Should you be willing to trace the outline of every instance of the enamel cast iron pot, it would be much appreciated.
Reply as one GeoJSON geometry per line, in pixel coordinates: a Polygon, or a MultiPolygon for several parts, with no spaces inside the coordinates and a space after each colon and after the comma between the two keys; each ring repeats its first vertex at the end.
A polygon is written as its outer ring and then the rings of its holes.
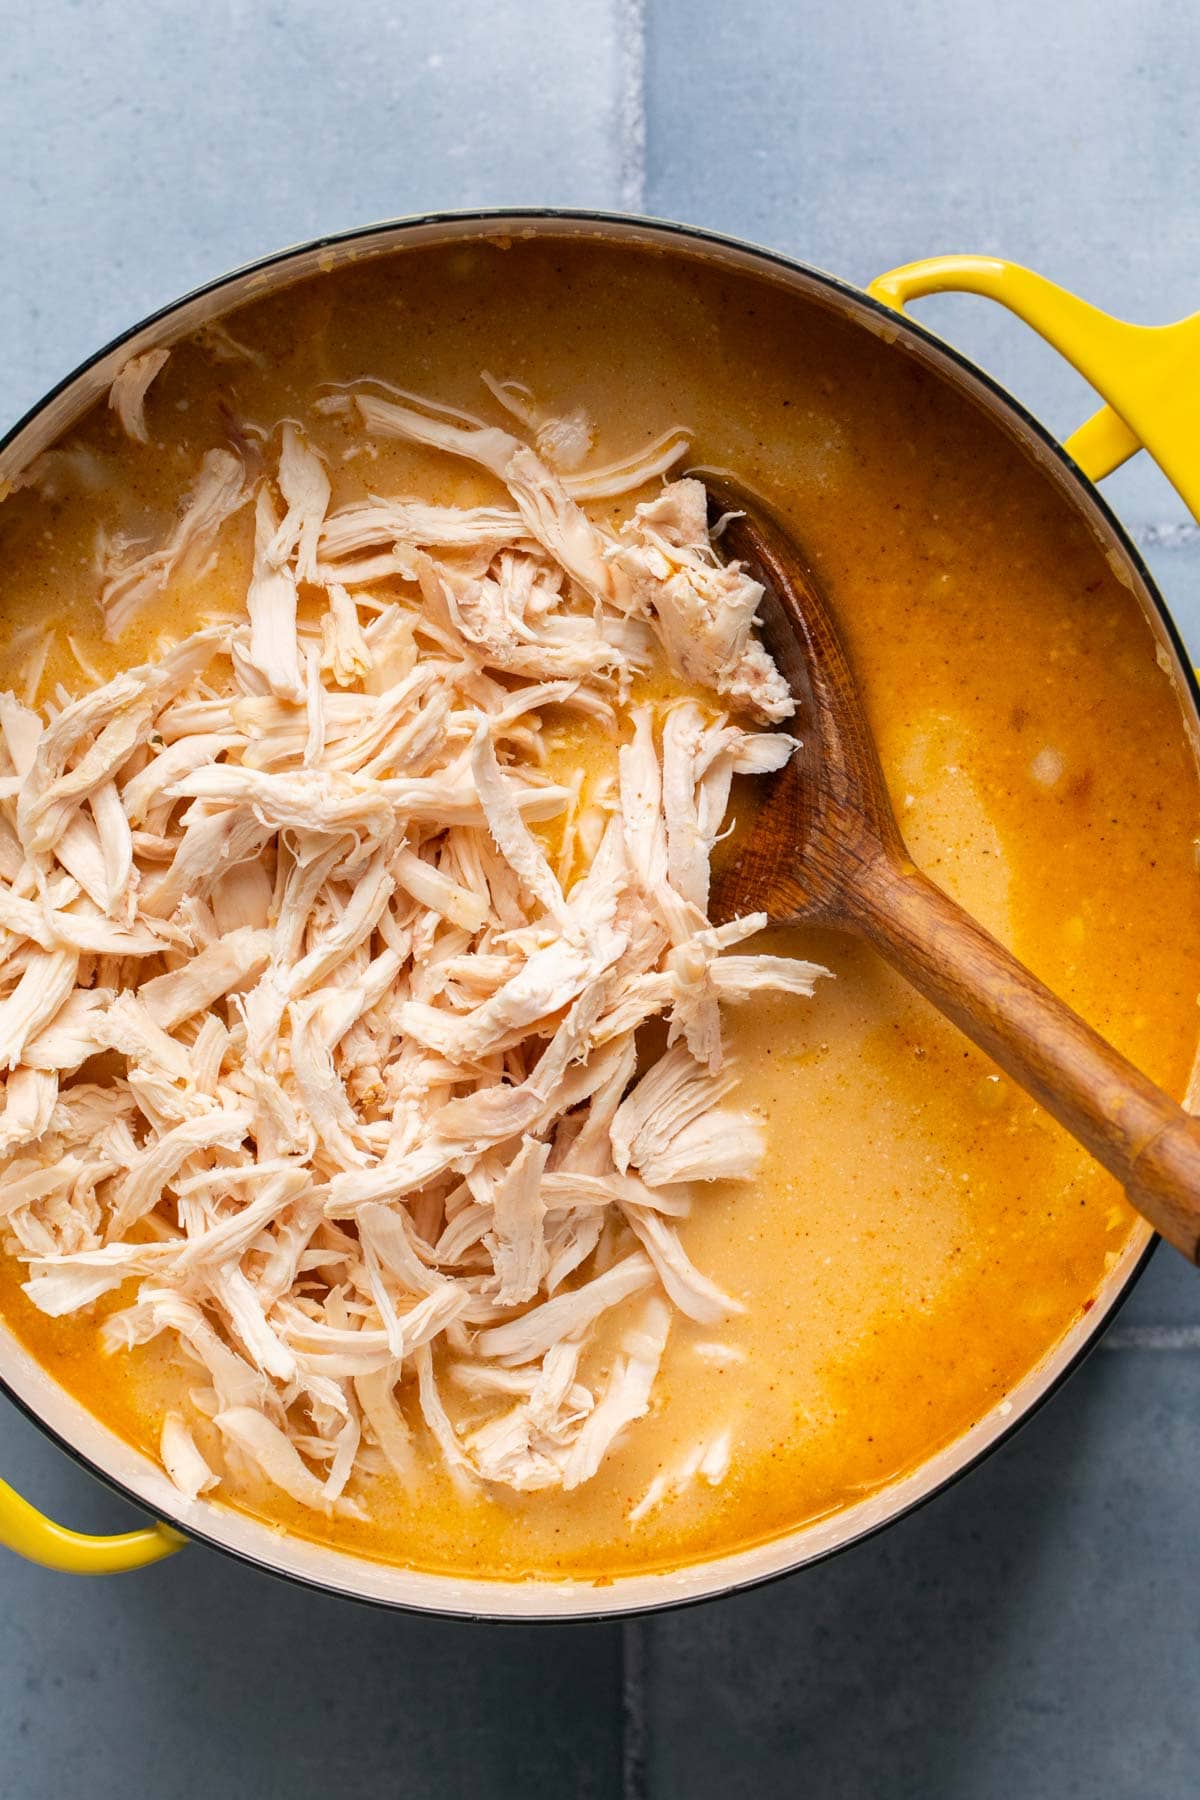
{"type": "MultiPolygon", "coordinates": [[[[135,327],[68,377],[0,442],[0,489],[102,395],[129,356],[175,340],[249,299],[270,294],[309,274],[398,249],[499,235],[578,235],[652,246],[660,253],[766,277],[793,295],[796,307],[829,309],[971,397],[986,428],[1016,440],[1043,475],[1079,512],[1144,611],[1175,683],[1187,730],[1200,745],[1200,692],[1164,602],[1132,543],[1092,485],[1145,446],[1195,513],[1200,514],[1200,438],[1195,430],[1192,372],[1200,355],[1200,313],[1177,324],[1152,329],[1119,322],[1023,268],[988,257],[943,257],[907,266],[877,279],[865,293],[808,267],[741,242],[674,225],[598,214],[511,211],[417,218],[368,228],[285,251],[214,282],[135,327]],[[1067,357],[1107,402],[1062,446],[986,375],[904,315],[905,302],[945,290],[971,292],[1005,304],[1067,357]]],[[[1150,1227],[1142,1225],[1110,1272],[1095,1303],[1045,1359],[962,1437],[903,1479],[845,1510],[771,1542],[673,1572],[622,1576],[610,1584],[482,1581],[413,1572],[301,1540],[206,1499],[186,1502],[157,1466],[110,1431],[53,1381],[0,1322],[0,1386],[45,1431],[99,1477],[164,1522],[107,1539],[70,1532],[48,1520],[0,1482],[0,1543],[49,1567],[83,1574],[129,1570],[172,1553],[190,1536],[308,1585],[391,1606],[478,1617],[558,1620],[615,1615],[701,1599],[789,1572],[850,1545],[913,1509],[976,1463],[1032,1412],[1093,1346],[1140,1273],[1151,1247],[1150,1227]]],[[[1195,1075],[1190,1100],[1200,1098],[1195,1075]]]]}

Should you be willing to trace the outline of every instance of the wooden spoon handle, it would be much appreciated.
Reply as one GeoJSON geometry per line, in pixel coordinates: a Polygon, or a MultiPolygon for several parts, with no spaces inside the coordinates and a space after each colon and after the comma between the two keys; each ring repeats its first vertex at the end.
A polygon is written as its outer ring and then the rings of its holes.
{"type": "Polygon", "coordinates": [[[844,892],[845,920],[1086,1147],[1124,1186],[1130,1201],[1160,1233],[1194,1263],[1200,1260],[1200,1123],[1134,1067],[917,869],[882,855],[859,867],[851,891],[844,892]]]}

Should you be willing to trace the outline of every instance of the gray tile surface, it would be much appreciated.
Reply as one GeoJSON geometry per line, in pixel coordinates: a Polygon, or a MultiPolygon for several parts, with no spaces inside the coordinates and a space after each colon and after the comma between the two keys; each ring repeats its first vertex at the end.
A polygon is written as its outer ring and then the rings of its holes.
{"type": "MultiPolygon", "coordinates": [[[[402,1616],[310,1593],[194,1547],[138,1574],[97,1580],[56,1577],[7,1557],[0,1572],[0,1791],[7,1800],[129,1800],[289,1800],[290,1796],[367,1800],[401,1793],[409,1800],[501,1800],[565,1796],[603,1800],[620,1788],[620,1629],[502,1628],[402,1616]]],[[[0,1466],[11,1483],[64,1521],[84,1529],[124,1529],[135,1516],[7,1408],[0,1433],[0,1466]]]]}
{"type": "Polygon", "coordinates": [[[1181,1258],[1161,1245],[1156,1252],[1150,1266],[1135,1289],[1112,1328],[1118,1344],[1132,1331],[1157,1326],[1171,1329],[1193,1327],[1200,1337],[1200,1298],[1196,1275],[1181,1258]]]}
{"type": "MultiPolygon", "coordinates": [[[[821,0],[739,7],[705,0],[693,5],[651,4],[648,10],[646,196],[649,209],[699,221],[766,242],[859,282],[911,259],[953,250],[997,254],[1029,264],[1117,314],[1154,324],[1195,310],[1200,231],[1193,179],[1200,133],[1194,73],[1200,42],[1200,13],[1190,0],[1006,0],[915,0],[911,5],[827,5],[821,0]]],[[[922,302],[921,317],[962,345],[1060,431],[1070,430],[1092,406],[1078,377],[998,307],[958,296],[922,302]]],[[[1156,519],[1167,500],[1153,474],[1141,470],[1124,481],[1126,517],[1156,519]]]]}
{"type": "Polygon", "coordinates": [[[9,147],[0,181],[0,413],[12,418],[77,361],[144,313],[233,265],[321,232],[414,212],[528,202],[605,205],[618,198],[623,155],[619,125],[626,72],[617,14],[607,0],[429,0],[421,5],[364,0],[333,6],[311,0],[53,0],[39,7],[1,0],[0,106],[9,147]]]}
{"type": "Polygon", "coordinates": [[[1195,1702],[1200,1633],[1195,1603],[1195,1474],[1200,1458],[1200,1358],[1100,1352],[1017,1440],[928,1508],[843,1557],[766,1590],[648,1627],[648,1792],[701,1800],[771,1800],[804,1793],[825,1800],[1068,1800],[1191,1800],[1197,1789],[1200,1725],[1195,1702]]]}
{"type": "MultiPolygon", "coordinates": [[[[114,329],[231,263],[304,235],[407,210],[527,201],[636,206],[755,237],[860,280],[907,258],[955,248],[1022,259],[1126,317],[1161,321],[1193,308],[1200,296],[1200,214],[1195,201],[1200,15],[1189,0],[918,0],[906,7],[667,0],[357,0],[340,8],[243,0],[48,0],[38,9],[0,0],[0,110],[9,151],[0,167],[0,418],[7,420],[114,329]]],[[[361,1794],[771,1796],[1171,1800],[1197,1791],[1199,1654],[1192,1577],[1200,1463],[1200,1351],[1200,1286],[1177,1259],[1160,1252],[1104,1350],[1010,1447],[919,1515],[848,1557],[763,1592],[636,1628],[530,1632],[387,1617],[289,1590],[198,1549],[132,1578],[77,1582],[0,1559],[0,1792],[15,1799],[361,1794]]],[[[1060,432],[1091,410],[1084,385],[1018,323],[978,300],[925,302],[921,316],[977,356],[1060,432]]],[[[1200,654],[1200,544],[1170,491],[1143,457],[1109,485],[1200,654]]],[[[6,1407],[0,1410],[0,1471],[68,1524],[118,1529],[129,1513],[6,1407]]]]}

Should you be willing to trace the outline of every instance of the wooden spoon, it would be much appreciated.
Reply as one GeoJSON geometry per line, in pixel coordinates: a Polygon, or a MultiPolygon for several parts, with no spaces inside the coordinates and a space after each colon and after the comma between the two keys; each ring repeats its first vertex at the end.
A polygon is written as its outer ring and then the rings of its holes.
{"type": "Polygon", "coordinates": [[[799,704],[794,727],[803,744],[790,763],[764,783],[766,797],[734,859],[715,876],[709,911],[715,922],[760,910],[776,924],[813,922],[858,934],[1044,1107],[1122,1183],[1132,1204],[1193,1263],[1200,1257],[1200,1123],[1134,1067],[917,868],[907,853],[893,815],[875,743],[829,606],[798,550],[776,523],[738,491],[709,482],[711,516],[734,512],[719,541],[722,553],[743,563],[765,591],[760,611],[763,637],[799,704]]]}

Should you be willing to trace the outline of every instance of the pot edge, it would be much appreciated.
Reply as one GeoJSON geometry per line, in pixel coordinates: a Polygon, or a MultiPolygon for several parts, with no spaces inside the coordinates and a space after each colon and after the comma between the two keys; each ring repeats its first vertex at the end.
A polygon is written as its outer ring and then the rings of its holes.
{"type": "MultiPolygon", "coordinates": [[[[274,1531],[249,1516],[210,1502],[184,1503],[159,1471],[54,1384],[4,1326],[0,1334],[73,1409],[117,1446],[142,1462],[152,1479],[135,1485],[119,1478],[47,1420],[35,1402],[0,1373],[0,1391],[75,1461],[131,1503],[152,1510],[187,1536],[283,1579],[395,1610],[518,1623],[608,1620],[695,1604],[777,1580],[852,1547],[915,1511],[976,1467],[1040,1409],[1099,1342],[1148,1264],[1157,1241],[1149,1231],[1135,1235],[1088,1318],[1070,1329],[1001,1404],[1011,1409],[998,1424],[996,1408],[952,1445],[835,1519],[851,1527],[834,1541],[805,1551],[803,1541],[822,1536],[823,1520],[732,1555],[669,1572],[614,1577],[610,1584],[469,1582],[434,1574],[418,1575],[274,1531]],[[374,1593],[285,1565],[260,1546],[239,1545],[211,1528],[231,1522],[250,1526],[272,1544],[317,1551],[320,1557],[441,1590],[441,1598],[374,1593]],[[544,1611],[521,1604],[536,1594],[550,1603],[544,1611]],[[499,1611],[485,1603],[491,1595],[511,1602],[499,1611]],[[1032,1391],[1020,1405],[1012,1397],[1024,1386],[1032,1391]],[[660,1590],[653,1597],[629,1591],[647,1586],[660,1590]],[[761,1560],[773,1565],[753,1572],[745,1566],[761,1560]],[[616,1603],[591,1605],[602,1591],[616,1603]]],[[[103,391],[107,364],[138,341],[165,342],[165,328],[195,310],[217,318],[278,275],[280,288],[320,268],[323,256],[353,260],[375,240],[378,255],[400,247],[405,236],[446,231],[452,236],[484,235],[499,225],[525,226],[539,236],[574,227],[723,254],[740,265],[826,291],[877,335],[908,343],[975,397],[1072,495],[1130,566],[1143,608],[1172,653],[1186,725],[1195,743],[1200,736],[1200,690],[1173,619],[1136,545],[1096,487],[1034,415],[993,377],[917,321],[890,309],[849,281],[762,245],[711,230],[647,216],[589,209],[516,207],[417,214],[329,234],[270,253],[201,284],[123,331],[71,370],[0,436],[0,469],[7,454],[64,401],[82,395],[78,408],[55,420],[49,443],[103,391]]]]}

